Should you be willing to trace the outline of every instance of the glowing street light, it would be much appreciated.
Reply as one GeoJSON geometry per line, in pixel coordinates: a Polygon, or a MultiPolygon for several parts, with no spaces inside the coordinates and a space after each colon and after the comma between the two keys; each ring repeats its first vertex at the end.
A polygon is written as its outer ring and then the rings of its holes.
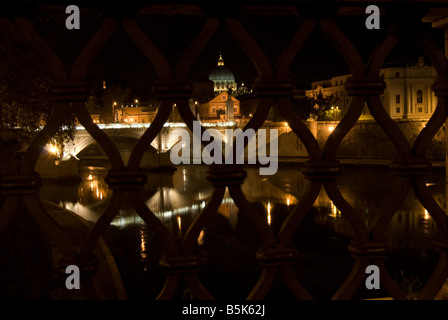
{"type": "Polygon", "coordinates": [[[119,113],[115,114],[115,109],[117,104],[118,103],[114,101],[113,104],[113,115],[115,122],[118,122],[118,114],[119,113]]]}
{"type": "Polygon", "coordinates": [[[54,154],[57,155],[59,150],[58,149],[56,146],[52,145],[49,147],[49,151],[54,154]]]}

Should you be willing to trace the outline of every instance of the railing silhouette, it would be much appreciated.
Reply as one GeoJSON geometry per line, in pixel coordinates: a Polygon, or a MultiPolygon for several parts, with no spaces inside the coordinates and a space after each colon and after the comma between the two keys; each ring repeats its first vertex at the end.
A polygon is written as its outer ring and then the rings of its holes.
{"type": "Polygon", "coordinates": [[[322,187],[353,228],[356,236],[348,248],[355,262],[350,274],[331,298],[336,300],[351,299],[360,286],[364,286],[366,266],[376,264],[381,271],[381,286],[393,299],[407,299],[406,295],[389,273],[384,262],[388,252],[385,242],[386,228],[411,188],[436,223],[440,233],[433,245],[439,254],[438,264],[419,295],[419,299],[434,299],[448,277],[448,224],[446,212],[434,199],[425,183],[425,176],[432,168],[426,153],[432,139],[445,122],[447,116],[448,66],[444,53],[425,33],[421,17],[428,8],[447,7],[439,1],[423,1],[399,11],[400,1],[381,2],[384,16],[393,21],[387,35],[371,54],[368,61],[364,62],[355,46],[341,30],[335,20],[338,13],[350,10],[364,17],[365,2],[338,1],[324,2],[296,1],[282,4],[257,1],[249,5],[242,1],[238,6],[210,4],[205,0],[202,5],[162,4],[126,8],[122,15],[105,6],[95,8],[101,15],[101,24],[67,71],[63,61],[34,27],[29,16],[36,9],[30,8],[24,15],[18,8],[6,9],[0,21],[1,29],[14,24],[45,61],[53,76],[54,84],[51,91],[54,113],[27,150],[18,165],[13,153],[4,142],[0,141],[2,206],[0,210],[0,231],[5,230],[20,205],[24,205],[41,229],[55,241],[61,252],[60,270],[63,275],[67,265],[80,266],[84,293],[89,300],[101,298],[95,287],[95,276],[98,266],[93,250],[119,209],[127,194],[135,210],[163,241],[164,251],[160,265],[168,276],[156,299],[172,299],[184,280],[194,299],[214,299],[213,295],[204,287],[198,275],[201,268],[201,260],[196,244],[200,232],[214,217],[222,201],[227,187],[241,215],[245,216],[257,230],[261,243],[256,257],[262,268],[261,275],[246,299],[264,299],[279,278],[298,299],[314,299],[294,273],[292,266],[299,253],[293,244],[293,235],[312,207],[322,187]],[[212,196],[189,228],[180,244],[143,201],[140,192],[148,179],[139,166],[146,147],[152,142],[168,120],[174,103],[186,125],[192,130],[195,117],[190,110],[188,102],[193,90],[189,77],[189,70],[220,27],[224,27],[232,39],[253,63],[258,73],[253,89],[260,101],[257,110],[244,129],[259,129],[267,118],[271,106],[275,105],[306,147],[309,158],[301,170],[309,181],[308,189],[289,213],[278,233],[274,233],[256,209],[245,197],[240,188],[247,174],[241,165],[211,165],[207,178],[214,187],[212,196]],[[90,229],[81,245],[77,247],[47,213],[39,196],[41,180],[35,169],[36,162],[44,147],[57,130],[69,108],[74,113],[80,123],[104,150],[112,164],[106,181],[113,194],[109,205],[100,218],[90,229]],[[107,43],[120,24],[127,35],[153,66],[158,78],[154,90],[161,104],[155,119],[136,144],[126,166],[112,141],[93,121],[85,105],[91,90],[85,75],[98,53],[107,43]],[[322,148],[293,109],[289,99],[293,94],[294,85],[290,75],[290,66],[316,28],[321,29],[346,61],[353,76],[345,83],[346,92],[353,97],[350,107],[322,148]],[[396,159],[391,162],[390,171],[397,176],[397,185],[382,208],[379,216],[369,228],[342,195],[336,181],[343,171],[337,155],[339,145],[361,115],[366,102],[376,122],[388,136],[396,152],[396,159]],[[386,87],[379,73],[386,58],[403,35],[409,32],[433,64],[438,76],[432,87],[438,100],[437,109],[412,146],[385,110],[379,97],[386,87]],[[138,20],[165,15],[198,15],[204,17],[203,27],[174,66],[140,27],[138,20]],[[294,15],[301,24],[274,64],[240,21],[241,17],[275,13],[294,15]]]}

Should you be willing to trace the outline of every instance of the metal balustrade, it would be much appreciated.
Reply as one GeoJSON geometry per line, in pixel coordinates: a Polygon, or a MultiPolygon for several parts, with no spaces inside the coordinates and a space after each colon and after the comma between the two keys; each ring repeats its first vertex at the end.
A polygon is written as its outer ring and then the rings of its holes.
{"type": "Polygon", "coordinates": [[[337,300],[351,299],[360,286],[364,286],[366,266],[376,264],[381,271],[381,286],[393,299],[407,299],[406,295],[389,273],[384,261],[389,253],[384,239],[387,226],[403,202],[408,190],[412,190],[436,223],[439,233],[434,245],[439,255],[438,264],[419,295],[419,299],[434,299],[448,277],[448,224],[446,212],[434,199],[425,183],[425,176],[431,169],[431,163],[426,156],[429,144],[447,118],[448,66],[443,50],[421,31],[422,16],[427,9],[440,10],[448,5],[441,1],[420,1],[408,6],[399,1],[379,1],[384,16],[393,21],[386,38],[379,42],[366,63],[361,57],[356,43],[352,43],[339,27],[334,19],[344,19],[344,13],[365,16],[366,1],[293,1],[285,2],[243,1],[234,6],[204,1],[199,4],[147,4],[138,8],[121,1],[122,15],[106,4],[88,9],[99,11],[101,19],[99,27],[68,69],[59,55],[34,28],[30,16],[40,7],[7,7],[0,7],[1,29],[14,24],[45,61],[55,81],[51,93],[55,112],[17,164],[15,156],[4,141],[0,141],[1,187],[3,201],[0,210],[0,230],[5,231],[19,204],[23,204],[42,230],[56,242],[62,256],[59,263],[62,275],[67,265],[74,264],[80,266],[86,298],[101,299],[95,288],[95,274],[99,271],[94,249],[117,213],[127,194],[134,209],[163,242],[164,252],[159,266],[166,272],[166,281],[156,299],[173,299],[184,280],[194,299],[215,299],[203,285],[198,275],[202,263],[195,244],[202,229],[210,224],[223,200],[227,188],[241,215],[247,219],[257,231],[261,244],[256,256],[263,271],[246,299],[264,299],[276,281],[281,281],[297,299],[314,299],[294,273],[292,266],[300,252],[293,246],[293,236],[312,207],[322,187],[353,228],[355,236],[348,249],[354,260],[352,271],[331,298],[337,300]],[[272,105],[276,106],[305,146],[309,157],[301,169],[310,183],[296,205],[292,206],[278,233],[274,233],[256,209],[246,198],[241,188],[246,176],[244,168],[238,165],[211,165],[207,178],[213,186],[212,195],[179,243],[172,233],[146,205],[140,193],[148,179],[139,166],[145,150],[167,123],[174,103],[187,127],[193,131],[193,123],[196,119],[190,110],[188,102],[193,90],[189,77],[191,67],[220,27],[225,28],[232,39],[253,63],[258,73],[253,89],[260,101],[257,110],[244,129],[258,129],[262,127],[272,105]],[[35,168],[38,157],[63,120],[65,114],[70,108],[80,123],[104,150],[112,166],[105,181],[113,194],[108,207],[90,228],[81,245],[75,245],[72,240],[50,216],[38,196],[41,182],[35,168]],[[154,91],[161,104],[156,117],[136,144],[126,166],[113,142],[93,121],[86,107],[91,87],[86,77],[87,70],[120,24],[127,36],[153,66],[158,78],[154,91]],[[291,66],[314,30],[322,30],[347,63],[353,76],[345,83],[346,92],[354,98],[347,112],[322,147],[292,108],[289,98],[293,95],[294,86],[289,74],[291,66]],[[392,143],[397,156],[390,164],[390,171],[397,176],[397,186],[385,202],[380,215],[369,228],[341,193],[337,180],[341,175],[342,167],[337,157],[338,147],[360,117],[365,103],[376,121],[392,143]],[[385,111],[380,98],[386,86],[379,73],[386,58],[403,35],[410,33],[438,71],[433,89],[438,99],[437,109],[413,144],[409,144],[403,133],[385,111]],[[186,50],[180,53],[180,60],[174,66],[141,27],[138,21],[167,15],[182,16],[196,15],[205,18],[203,26],[186,50]],[[241,19],[254,16],[284,14],[295,17],[301,23],[289,43],[272,64],[260,45],[243,26],[241,19]]]}

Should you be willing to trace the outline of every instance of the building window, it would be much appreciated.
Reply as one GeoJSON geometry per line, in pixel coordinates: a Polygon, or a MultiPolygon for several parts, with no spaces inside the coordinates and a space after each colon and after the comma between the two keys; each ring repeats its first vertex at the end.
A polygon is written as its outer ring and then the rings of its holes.
{"type": "Polygon", "coordinates": [[[400,73],[398,72],[396,72],[395,75],[397,78],[400,77],[400,73]]]}
{"type": "Polygon", "coordinates": [[[237,113],[238,111],[237,107],[234,107],[234,113],[237,113]]]}
{"type": "Polygon", "coordinates": [[[418,108],[418,112],[421,113],[423,112],[423,110],[420,106],[420,108],[418,108]]]}
{"type": "Polygon", "coordinates": [[[400,95],[396,95],[396,104],[399,104],[400,102],[400,95]]]}
{"type": "Polygon", "coordinates": [[[400,107],[397,107],[396,109],[396,113],[400,113],[400,107]]]}
{"type": "Polygon", "coordinates": [[[214,113],[215,115],[216,111],[215,107],[212,107],[211,112],[213,115],[214,113]]]}
{"type": "Polygon", "coordinates": [[[422,90],[417,90],[417,103],[423,103],[423,97],[422,90]]]}

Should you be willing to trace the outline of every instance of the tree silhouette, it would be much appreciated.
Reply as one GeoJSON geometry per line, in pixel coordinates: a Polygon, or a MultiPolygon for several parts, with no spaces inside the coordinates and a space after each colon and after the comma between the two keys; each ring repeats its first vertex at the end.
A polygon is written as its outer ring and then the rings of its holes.
{"type": "MultiPolygon", "coordinates": [[[[14,26],[10,26],[0,34],[0,130],[1,138],[10,146],[11,150],[18,154],[24,152],[51,115],[53,107],[49,92],[51,81],[51,76],[43,61],[14,26]]],[[[75,119],[69,111],[65,120],[50,142],[59,145],[64,143],[73,138],[75,125],[75,119]]]]}
{"type": "Polygon", "coordinates": [[[334,120],[330,112],[331,108],[335,101],[334,95],[324,95],[322,91],[320,90],[311,97],[306,97],[305,100],[311,110],[309,115],[315,119],[313,120],[321,121],[330,120],[334,120]]]}

